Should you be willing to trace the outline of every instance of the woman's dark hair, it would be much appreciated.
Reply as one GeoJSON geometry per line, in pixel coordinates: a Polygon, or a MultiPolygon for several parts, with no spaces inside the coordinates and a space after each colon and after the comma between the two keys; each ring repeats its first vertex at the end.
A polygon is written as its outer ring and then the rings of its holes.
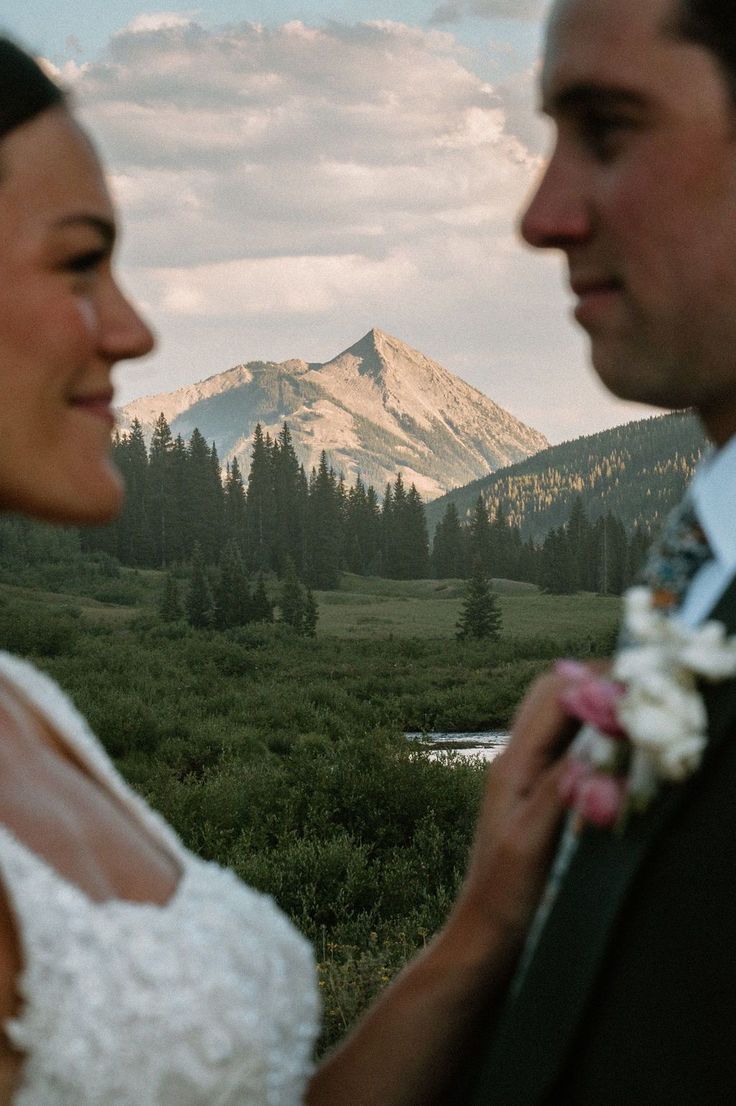
{"type": "Polygon", "coordinates": [[[714,54],[723,68],[733,96],[736,101],[736,4],[731,0],[676,0],[679,10],[677,18],[677,30],[680,36],[687,40],[703,46],[714,54]]]}
{"type": "Polygon", "coordinates": [[[47,109],[65,103],[64,93],[44,72],[34,59],[7,38],[0,36],[0,141],[11,131],[47,109]]]}

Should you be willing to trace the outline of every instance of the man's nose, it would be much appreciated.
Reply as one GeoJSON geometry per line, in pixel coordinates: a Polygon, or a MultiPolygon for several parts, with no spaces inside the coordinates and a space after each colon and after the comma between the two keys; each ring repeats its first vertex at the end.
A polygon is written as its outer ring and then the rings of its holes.
{"type": "Polygon", "coordinates": [[[555,152],[552,157],[533,196],[520,220],[520,233],[527,243],[536,248],[552,248],[563,249],[579,244],[589,236],[591,228],[590,207],[584,180],[572,165],[555,152]]]}

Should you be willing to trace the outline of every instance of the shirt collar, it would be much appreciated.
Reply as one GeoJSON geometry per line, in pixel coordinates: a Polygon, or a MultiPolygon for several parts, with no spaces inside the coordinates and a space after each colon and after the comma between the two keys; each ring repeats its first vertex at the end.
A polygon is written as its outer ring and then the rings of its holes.
{"type": "Polygon", "coordinates": [[[701,525],[708,539],[715,558],[728,568],[736,568],[736,434],[720,449],[707,455],[699,465],[691,486],[691,496],[701,525]]]}

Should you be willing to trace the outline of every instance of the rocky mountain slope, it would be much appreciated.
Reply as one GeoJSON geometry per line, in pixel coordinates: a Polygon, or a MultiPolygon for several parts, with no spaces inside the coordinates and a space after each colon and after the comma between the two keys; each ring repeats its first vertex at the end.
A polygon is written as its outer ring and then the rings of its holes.
{"type": "Polygon", "coordinates": [[[533,454],[549,445],[543,435],[522,423],[477,390],[413,348],[375,328],[354,345],[323,365],[296,359],[280,363],[250,362],[174,392],[137,399],[121,410],[121,425],[124,429],[137,417],[148,434],[162,411],[174,432],[187,438],[196,426],[208,441],[215,441],[222,464],[236,457],[245,475],[249,469],[251,439],[257,421],[274,437],[287,420],[297,453],[308,473],[325,450],[333,467],[351,484],[358,473],[379,490],[401,470],[406,485],[413,483],[427,500],[533,454]]]}

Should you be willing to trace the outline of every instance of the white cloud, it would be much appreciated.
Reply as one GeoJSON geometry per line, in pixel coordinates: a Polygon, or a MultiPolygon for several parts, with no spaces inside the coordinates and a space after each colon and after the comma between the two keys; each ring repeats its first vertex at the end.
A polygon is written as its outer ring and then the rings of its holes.
{"type": "Polygon", "coordinates": [[[211,33],[191,21],[144,15],[114,37],[105,61],[68,72],[112,172],[113,186],[131,226],[132,257],[138,265],[167,268],[270,256],[360,256],[375,260],[413,249],[412,243],[445,234],[448,223],[470,236],[481,223],[507,231],[509,216],[535,169],[536,159],[507,127],[505,106],[493,89],[467,66],[464,54],[447,33],[423,31],[390,21],[311,28],[296,20],[274,30],[248,23],[211,33]]]}
{"type": "MultiPolygon", "coordinates": [[[[544,410],[544,432],[573,436],[563,413],[556,430],[554,408],[581,394],[584,357],[562,314],[561,280],[523,250],[512,235],[516,215],[538,171],[543,143],[533,121],[532,73],[526,72],[493,89],[472,67],[472,55],[445,30],[424,31],[391,21],[310,27],[297,20],[275,29],[247,22],[213,32],[188,19],[159,14],[138,19],[113,37],[101,61],[64,69],[109,168],[112,190],[124,214],[123,273],[134,294],[146,304],[162,337],[161,352],[144,366],[124,370],[131,383],[121,398],[171,388],[253,358],[327,360],[376,325],[417,346],[532,421],[544,410]]],[[[483,5],[485,14],[500,13],[500,2],[483,5]]]]}
{"type": "Polygon", "coordinates": [[[286,257],[241,260],[184,268],[153,269],[141,275],[141,285],[149,288],[169,314],[218,318],[283,314],[308,315],[346,308],[354,302],[375,295],[401,295],[415,276],[414,266],[408,258],[397,255],[376,262],[357,255],[332,257],[286,257]]]}
{"type": "Polygon", "coordinates": [[[139,14],[129,23],[122,33],[144,33],[186,26],[192,22],[192,16],[185,13],[170,11],[139,14]]]}
{"type": "Polygon", "coordinates": [[[492,19],[501,18],[525,20],[540,19],[549,0],[444,0],[435,9],[431,18],[436,24],[457,22],[467,16],[492,19]]]}

